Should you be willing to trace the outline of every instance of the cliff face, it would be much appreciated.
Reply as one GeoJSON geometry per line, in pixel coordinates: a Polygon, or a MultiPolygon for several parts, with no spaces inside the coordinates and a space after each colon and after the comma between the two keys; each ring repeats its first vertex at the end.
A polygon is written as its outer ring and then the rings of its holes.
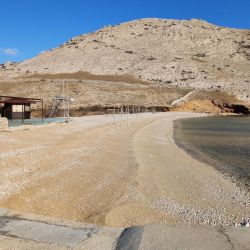
{"type": "Polygon", "coordinates": [[[192,87],[196,89],[219,90],[231,93],[244,100],[250,101],[250,30],[244,30],[225,28],[210,24],[204,21],[194,19],[187,21],[156,19],[143,19],[114,26],[110,26],[93,33],[77,36],[59,47],[43,53],[34,58],[2,70],[0,77],[7,74],[13,76],[28,76],[40,73],[41,74],[70,73],[82,71],[97,75],[119,75],[128,74],[145,81],[153,82],[163,86],[176,86],[182,88],[192,87]]]}

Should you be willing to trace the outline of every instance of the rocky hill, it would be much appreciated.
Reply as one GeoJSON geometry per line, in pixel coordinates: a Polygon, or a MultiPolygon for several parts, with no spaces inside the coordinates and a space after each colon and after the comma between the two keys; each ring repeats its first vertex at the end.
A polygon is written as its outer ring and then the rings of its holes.
{"type": "Polygon", "coordinates": [[[18,64],[1,65],[0,80],[5,82],[16,77],[22,78],[47,79],[56,78],[54,74],[61,75],[57,78],[63,79],[62,74],[67,78],[73,78],[74,74],[83,72],[83,79],[92,80],[90,76],[103,75],[107,76],[112,75],[130,76],[145,82],[151,83],[162,88],[168,87],[173,88],[224,91],[242,100],[250,101],[250,30],[244,30],[221,27],[196,19],[188,20],[143,19],[125,23],[119,25],[106,27],[93,33],[77,36],[57,48],[44,52],[33,58],[18,64]]]}

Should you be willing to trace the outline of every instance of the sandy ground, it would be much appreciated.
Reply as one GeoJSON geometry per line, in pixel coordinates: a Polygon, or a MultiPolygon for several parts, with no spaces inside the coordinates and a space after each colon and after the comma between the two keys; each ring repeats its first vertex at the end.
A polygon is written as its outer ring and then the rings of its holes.
{"type": "MultiPolygon", "coordinates": [[[[192,113],[168,113],[132,115],[128,121],[123,116],[123,123],[117,122],[116,128],[113,123],[113,116],[97,116],[78,118],[67,124],[59,124],[1,133],[0,138],[0,207],[13,209],[21,213],[28,213],[39,214],[64,219],[68,219],[111,226],[128,226],[155,223],[189,223],[226,225],[241,222],[243,218],[250,217],[249,195],[240,190],[233,182],[224,178],[222,174],[211,167],[194,159],[176,146],[173,139],[173,120],[180,118],[198,116],[192,113]]],[[[116,120],[120,119],[117,115],[116,120]]]]}

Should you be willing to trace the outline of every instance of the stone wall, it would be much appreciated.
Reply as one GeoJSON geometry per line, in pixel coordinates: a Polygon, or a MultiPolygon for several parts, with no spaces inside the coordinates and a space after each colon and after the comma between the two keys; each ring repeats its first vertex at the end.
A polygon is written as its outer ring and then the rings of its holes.
{"type": "Polygon", "coordinates": [[[8,128],[8,122],[7,118],[3,117],[0,117],[0,132],[3,131],[7,130],[8,128]]]}

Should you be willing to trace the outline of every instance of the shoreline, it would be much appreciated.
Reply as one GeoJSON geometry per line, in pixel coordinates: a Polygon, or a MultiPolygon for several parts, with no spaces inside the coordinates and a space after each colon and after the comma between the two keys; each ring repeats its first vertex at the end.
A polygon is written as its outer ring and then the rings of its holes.
{"type": "Polygon", "coordinates": [[[240,222],[250,214],[249,207],[243,204],[250,200],[230,181],[225,179],[222,175],[212,167],[194,159],[176,145],[173,136],[174,131],[173,121],[180,118],[201,116],[199,114],[181,113],[171,113],[146,114],[135,116],[131,116],[129,120],[117,121],[117,128],[114,127],[112,116],[101,116],[77,118],[68,124],[59,124],[28,130],[14,131],[8,134],[8,139],[5,134],[0,134],[0,141],[5,142],[4,147],[0,145],[1,154],[0,171],[3,177],[0,193],[0,207],[12,209],[22,213],[39,214],[52,217],[108,226],[133,226],[157,223],[165,223],[176,224],[180,223],[218,225],[232,225],[240,222]]]}
{"type": "MultiPolygon", "coordinates": [[[[221,162],[217,159],[213,159],[209,154],[195,147],[189,139],[185,138],[185,133],[181,127],[183,125],[181,120],[183,120],[183,119],[179,119],[174,121],[174,139],[177,146],[195,159],[201,162],[202,163],[210,165],[212,167],[222,173],[225,178],[228,179],[234,183],[240,188],[241,188],[243,192],[249,193],[249,184],[246,179],[240,177],[240,171],[230,166],[226,166],[226,162],[221,162]],[[187,145],[191,145],[188,148],[187,145]]],[[[216,118],[218,116],[208,116],[210,117],[214,117],[216,118]]]]}

